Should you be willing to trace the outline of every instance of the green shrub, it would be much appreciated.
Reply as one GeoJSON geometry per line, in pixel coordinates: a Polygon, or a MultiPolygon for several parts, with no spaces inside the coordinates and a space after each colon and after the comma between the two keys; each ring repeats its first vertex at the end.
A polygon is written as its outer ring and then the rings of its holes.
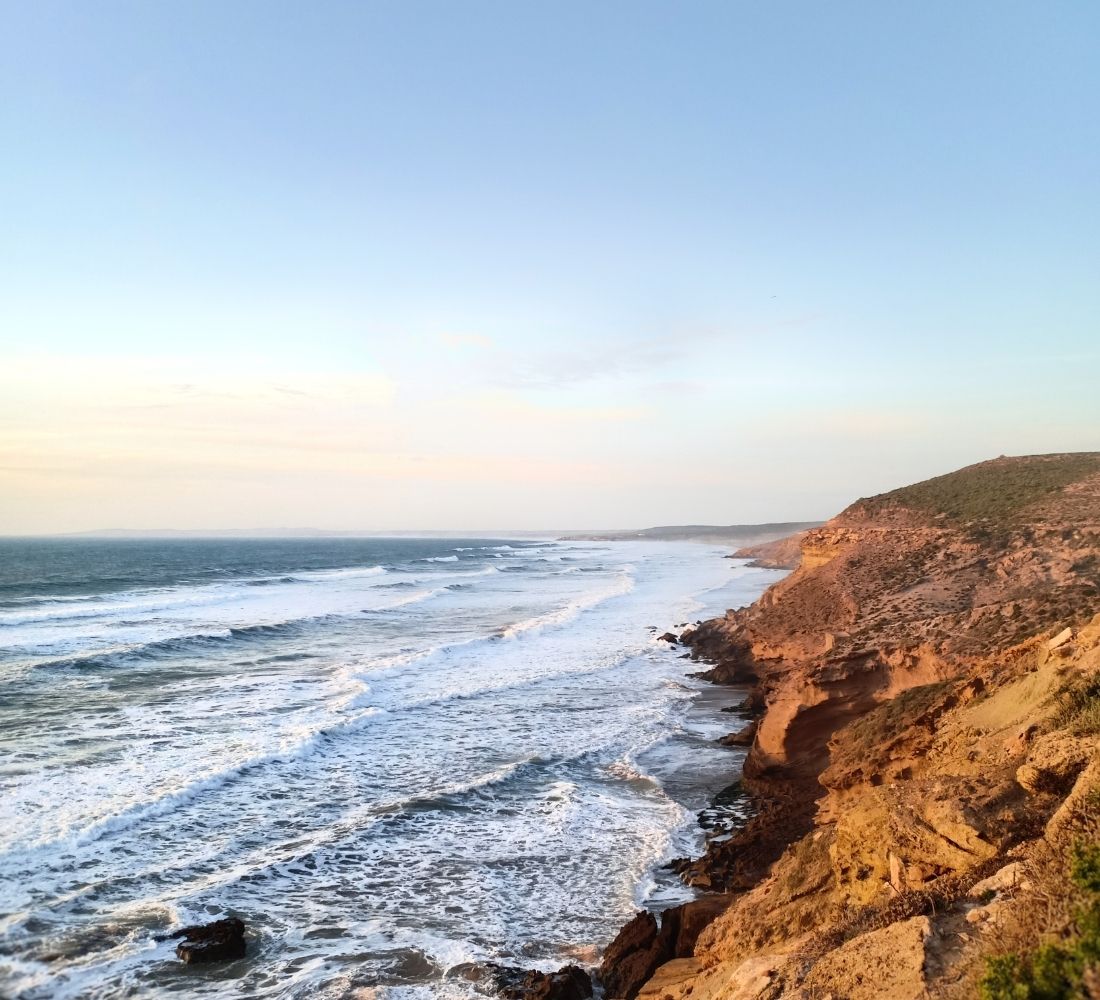
{"type": "Polygon", "coordinates": [[[1045,944],[1026,955],[1000,955],[988,959],[985,974],[980,982],[980,997],[984,1000],[1071,1000],[1085,996],[1083,982],[1086,970],[1100,965],[1100,844],[1078,842],[1071,852],[1068,869],[1071,882],[1085,899],[1075,912],[1073,932],[1066,942],[1045,944]]]}
{"type": "Polygon", "coordinates": [[[1073,884],[1083,891],[1095,895],[1100,895],[1100,845],[1094,844],[1086,844],[1079,842],[1075,847],[1072,853],[1070,863],[1070,877],[1073,884]]]}

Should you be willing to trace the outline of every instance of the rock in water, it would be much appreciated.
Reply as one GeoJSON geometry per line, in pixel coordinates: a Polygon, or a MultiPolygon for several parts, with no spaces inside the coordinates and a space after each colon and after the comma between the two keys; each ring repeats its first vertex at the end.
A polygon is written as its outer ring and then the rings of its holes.
{"type": "Polygon", "coordinates": [[[187,964],[235,960],[244,957],[246,950],[244,922],[237,918],[225,918],[208,924],[188,926],[161,939],[174,938],[184,938],[176,947],[177,957],[187,964]]]}
{"type": "Polygon", "coordinates": [[[586,1000],[593,995],[591,979],[585,971],[574,965],[568,965],[553,973],[544,973],[534,970],[527,970],[490,963],[462,966],[451,970],[449,975],[457,975],[477,983],[484,983],[506,1000],[586,1000]]]}
{"type": "Polygon", "coordinates": [[[658,637],[658,641],[669,643],[671,645],[677,645],[679,641],[679,637],[671,632],[667,632],[658,637]]]}
{"type": "Polygon", "coordinates": [[[729,734],[720,738],[717,742],[723,746],[740,747],[748,747],[752,745],[758,725],[757,721],[751,721],[739,731],[729,734]]]}
{"type": "Polygon", "coordinates": [[[536,971],[507,970],[520,975],[503,982],[498,977],[498,992],[508,1000],[586,1000],[592,996],[593,991],[590,976],[577,966],[569,965],[554,973],[548,974],[536,971]]]}

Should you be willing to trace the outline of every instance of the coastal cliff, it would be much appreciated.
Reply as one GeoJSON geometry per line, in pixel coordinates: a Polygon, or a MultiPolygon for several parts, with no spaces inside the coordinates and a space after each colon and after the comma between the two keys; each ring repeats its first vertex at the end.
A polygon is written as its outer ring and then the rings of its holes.
{"type": "Polygon", "coordinates": [[[798,568],[750,606],[705,623],[684,637],[716,683],[752,683],[748,708],[757,717],[743,738],[752,741],[741,786],[755,799],[755,817],[734,837],[712,839],[703,857],[679,864],[685,881],[720,895],[704,897],[716,915],[686,946],[649,955],[645,983],[619,975],[631,955],[629,926],[609,948],[602,973],[609,994],[668,998],[844,998],[1100,996],[1100,952],[1088,957],[1089,913],[1100,921],[1100,878],[1092,896],[1079,873],[1100,862],[1100,763],[1100,453],[1002,458],[855,503],[825,525],[800,534],[798,568]],[[1042,974],[1064,992],[1009,992],[1042,974]]]}

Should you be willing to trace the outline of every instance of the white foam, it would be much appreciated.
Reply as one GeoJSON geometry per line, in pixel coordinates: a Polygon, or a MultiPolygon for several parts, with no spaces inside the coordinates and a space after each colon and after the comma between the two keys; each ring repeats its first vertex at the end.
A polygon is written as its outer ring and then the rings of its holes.
{"type": "MultiPolygon", "coordinates": [[[[5,846],[6,853],[14,855],[28,851],[46,851],[52,854],[87,846],[109,834],[126,830],[144,821],[170,813],[207,792],[222,787],[250,769],[276,761],[303,757],[313,752],[324,738],[338,731],[347,731],[361,726],[380,713],[381,709],[370,707],[358,710],[338,725],[309,731],[281,740],[277,749],[237,760],[230,766],[214,771],[181,786],[162,789],[151,799],[132,801],[122,809],[80,826],[69,824],[58,830],[40,832],[36,840],[8,842],[5,846]]],[[[15,819],[5,806],[0,812],[1,817],[14,828],[15,819]]]]}
{"type": "MultiPolygon", "coordinates": [[[[150,632],[309,620],[309,628],[263,633],[260,642],[213,642],[167,660],[172,680],[157,681],[160,659],[103,688],[76,687],[89,672],[41,671],[25,692],[73,690],[73,713],[21,733],[35,763],[3,777],[0,828],[12,831],[0,870],[16,918],[4,932],[18,953],[41,917],[96,942],[100,926],[199,922],[238,911],[262,937],[247,964],[229,978],[195,978],[189,987],[206,999],[340,997],[364,980],[387,983],[387,963],[406,949],[423,953],[441,969],[463,961],[494,959],[550,969],[562,966],[577,942],[600,944],[644,901],[669,891],[652,866],[674,855],[694,823],[638,759],[674,732],[694,689],[669,682],[686,668],[651,644],[645,625],[671,621],[668,610],[728,579],[728,563],[686,546],[625,543],[583,575],[560,565],[561,549],[549,544],[482,551],[453,572],[446,564],[363,576],[335,575],[250,588],[208,610],[160,613],[140,626],[150,632]],[[495,555],[523,567],[548,558],[543,571],[501,574],[495,555]],[[383,578],[417,585],[393,591],[375,585],[383,578]],[[450,592],[445,582],[467,577],[474,586],[450,592]],[[363,616],[362,608],[401,610],[363,616]]],[[[171,944],[149,949],[148,929],[80,960],[52,962],[41,987],[54,997],[103,997],[130,992],[166,1000],[170,981],[148,976],[157,963],[171,961],[171,944]]],[[[377,997],[439,997],[453,985],[446,980],[422,986],[381,985],[377,997]]],[[[58,637],[81,655],[104,637],[75,626],[58,637]]],[[[109,625],[112,638],[138,626],[109,625]]],[[[578,559],[598,550],[577,546],[578,559]]]]}
{"type": "Polygon", "coordinates": [[[583,612],[614,598],[630,593],[634,588],[635,582],[631,572],[623,572],[612,587],[583,595],[563,607],[511,625],[502,630],[501,637],[508,639],[518,639],[526,634],[540,631],[544,628],[563,625],[571,621],[583,612]]]}

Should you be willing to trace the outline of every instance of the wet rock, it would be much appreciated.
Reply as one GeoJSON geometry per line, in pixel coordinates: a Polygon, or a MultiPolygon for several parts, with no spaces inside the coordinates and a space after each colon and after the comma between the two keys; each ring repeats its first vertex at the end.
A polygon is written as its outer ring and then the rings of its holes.
{"type": "Polygon", "coordinates": [[[170,934],[157,938],[157,940],[184,939],[177,945],[176,954],[183,962],[190,964],[230,961],[244,957],[246,950],[244,922],[237,918],[225,918],[203,925],[192,925],[170,934]]]}
{"type": "Polygon", "coordinates": [[[660,912],[660,925],[653,914],[641,911],[624,927],[605,952],[598,976],[605,988],[605,996],[633,1000],[659,967],[672,960],[692,957],[699,934],[718,916],[728,908],[732,897],[714,894],[660,912]]]}
{"type": "Polygon", "coordinates": [[[593,993],[591,979],[587,972],[575,965],[567,965],[553,974],[490,963],[461,965],[450,970],[449,976],[462,978],[475,983],[508,1000],[587,1000],[593,993]]]}
{"type": "Polygon", "coordinates": [[[723,746],[738,747],[747,747],[751,746],[755,737],[758,726],[757,721],[752,721],[740,730],[720,738],[717,742],[723,746]]]}
{"type": "Polygon", "coordinates": [[[678,636],[670,632],[667,632],[658,637],[657,641],[667,642],[672,645],[677,645],[679,641],[678,636]]]}

